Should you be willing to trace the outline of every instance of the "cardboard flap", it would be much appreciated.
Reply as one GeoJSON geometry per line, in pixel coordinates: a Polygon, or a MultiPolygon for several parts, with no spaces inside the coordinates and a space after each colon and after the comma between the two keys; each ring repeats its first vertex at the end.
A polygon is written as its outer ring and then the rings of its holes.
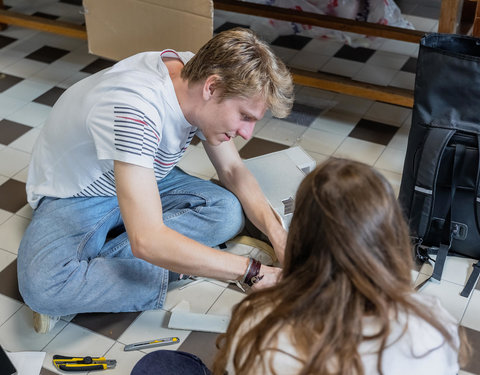
{"type": "Polygon", "coordinates": [[[89,52],[113,60],[119,60],[137,53],[147,51],[157,51],[165,49],[171,49],[195,52],[213,36],[213,5],[212,0],[178,1],[174,0],[83,0],[88,40],[89,52]]]}

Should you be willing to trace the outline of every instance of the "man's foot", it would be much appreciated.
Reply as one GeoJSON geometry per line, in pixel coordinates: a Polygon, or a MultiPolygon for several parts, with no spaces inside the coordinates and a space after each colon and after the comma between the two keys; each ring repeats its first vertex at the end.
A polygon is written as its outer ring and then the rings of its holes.
{"type": "Polygon", "coordinates": [[[277,260],[274,250],[271,246],[264,242],[255,238],[250,237],[246,236],[238,236],[233,239],[226,242],[226,248],[220,247],[221,250],[234,254],[253,258],[259,261],[265,265],[273,265],[277,260]]]}
{"type": "Polygon", "coordinates": [[[59,320],[60,320],[60,316],[51,316],[34,312],[33,311],[33,316],[34,328],[37,333],[45,334],[50,332],[54,327],[59,320]]]}

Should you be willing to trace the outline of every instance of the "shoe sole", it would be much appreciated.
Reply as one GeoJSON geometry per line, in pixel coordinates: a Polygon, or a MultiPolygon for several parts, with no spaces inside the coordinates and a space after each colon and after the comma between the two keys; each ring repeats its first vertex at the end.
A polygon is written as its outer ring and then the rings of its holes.
{"type": "Polygon", "coordinates": [[[239,236],[227,242],[231,242],[253,247],[257,248],[269,255],[272,260],[273,263],[277,262],[277,258],[274,250],[271,246],[264,242],[255,238],[254,238],[247,236],[239,236]]]}

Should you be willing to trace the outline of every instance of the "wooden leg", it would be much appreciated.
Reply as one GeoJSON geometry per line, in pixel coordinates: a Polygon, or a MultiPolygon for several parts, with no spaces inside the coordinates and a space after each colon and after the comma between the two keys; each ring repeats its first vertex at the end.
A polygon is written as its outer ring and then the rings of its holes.
{"type": "MultiPolygon", "coordinates": [[[[0,31],[5,30],[8,26],[7,24],[1,23],[0,24],[0,31]]],[[[4,7],[3,0],[0,0],[0,9],[4,9],[4,7]]]]}
{"type": "Polygon", "coordinates": [[[478,37],[480,37],[480,0],[477,0],[476,3],[476,9],[474,22],[473,27],[473,33],[472,31],[473,36],[478,37]]]}
{"type": "Polygon", "coordinates": [[[441,12],[439,21],[438,32],[443,33],[448,33],[452,34],[456,33],[458,24],[459,16],[460,15],[463,2],[463,0],[442,0],[441,8],[441,12]]]}

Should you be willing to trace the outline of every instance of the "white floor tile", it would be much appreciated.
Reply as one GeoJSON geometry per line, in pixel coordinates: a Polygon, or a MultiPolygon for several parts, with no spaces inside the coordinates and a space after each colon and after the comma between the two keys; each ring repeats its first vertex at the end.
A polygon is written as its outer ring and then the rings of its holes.
{"type": "Polygon", "coordinates": [[[377,161],[374,166],[379,169],[388,170],[400,174],[403,172],[403,168],[405,157],[405,151],[401,150],[394,149],[387,146],[377,161]]]}
{"type": "Polygon", "coordinates": [[[396,196],[398,197],[399,192],[401,183],[401,174],[400,174],[387,170],[380,169],[376,168],[387,180],[391,185],[394,191],[396,196]]]}
{"type": "MultiPolygon", "coordinates": [[[[122,344],[126,345],[144,341],[169,337],[177,337],[181,340],[176,344],[161,347],[161,349],[172,350],[177,350],[178,348],[184,341],[192,331],[184,330],[169,329],[168,324],[170,317],[170,312],[163,310],[150,310],[142,313],[127,329],[119,338],[118,341],[122,344]]],[[[157,348],[143,349],[141,350],[144,354],[159,349],[157,348]]]]}
{"type": "Polygon", "coordinates": [[[330,73],[347,77],[352,77],[357,74],[364,65],[363,63],[334,57],[332,57],[321,69],[322,72],[330,73]]]}
{"type": "Polygon", "coordinates": [[[294,97],[296,102],[317,107],[324,107],[328,105],[333,108],[338,102],[334,100],[336,94],[332,92],[313,88],[305,86],[298,86],[299,89],[294,97]]]}
{"type": "Polygon", "coordinates": [[[257,133],[257,137],[280,143],[286,145],[291,146],[300,139],[303,134],[307,129],[307,127],[278,119],[273,118],[257,133]]]}
{"type": "Polygon", "coordinates": [[[365,64],[357,74],[353,76],[353,79],[358,81],[365,82],[382,86],[388,86],[395,76],[397,72],[397,70],[390,68],[365,64]]]}
{"type": "Polygon", "coordinates": [[[205,151],[200,144],[194,147],[192,146],[188,147],[185,153],[182,158],[178,164],[178,166],[188,173],[194,173],[211,178],[215,174],[215,170],[205,151]]]}
{"type": "Polygon", "coordinates": [[[9,218],[14,214],[5,210],[0,209],[0,225],[2,224],[9,218]]]}
{"type": "MultiPolygon", "coordinates": [[[[25,305],[24,305],[0,327],[0,344],[5,346],[9,351],[40,351],[66,326],[67,322],[60,320],[55,326],[51,332],[46,334],[39,334],[34,331],[33,324],[33,312],[25,305]]],[[[75,340],[72,338],[67,347],[69,348],[75,345],[75,340]]],[[[72,353],[64,353],[68,355],[72,353]]],[[[74,353],[78,355],[82,353],[74,353]]]]}
{"type": "Polygon", "coordinates": [[[29,204],[27,204],[15,213],[17,214],[17,215],[25,218],[29,220],[31,220],[33,214],[33,210],[29,204]]]}
{"type": "Polygon", "coordinates": [[[163,307],[166,310],[170,310],[176,306],[180,302],[185,300],[190,302],[190,312],[195,313],[206,313],[206,312],[223,292],[224,288],[218,285],[205,281],[187,287],[183,289],[173,289],[168,292],[165,303],[163,307]]]}
{"type": "Polygon", "coordinates": [[[380,51],[376,51],[368,61],[368,65],[372,65],[372,66],[388,68],[398,70],[402,68],[405,63],[408,59],[408,56],[390,52],[380,51]]]}
{"type": "Polygon", "coordinates": [[[426,294],[436,296],[440,300],[442,305],[446,310],[450,312],[457,322],[461,321],[467,305],[468,299],[460,296],[463,286],[451,283],[444,280],[440,283],[427,282],[426,286],[419,292],[422,294],[426,294]]]}
{"type": "Polygon", "coordinates": [[[35,127],[42,125],[45,121],[50,113],[52,107],[46,105],[33,102],[31,102],[26,105],[15,112],[5,117],[9,120],[17,122],[28,126],[35,127]]]}
{"type": "Polygon", "coordinates": [[[241,302],[247,295],[244,293],[227,288],[224,291],[210,309],[208,310],[208,314],[219,315],[231,315],[232,310],[234,306],[241,302]]]}
{"type": "Polygon", "coordinates": [[[0,174],[6,176],[11,177],[20,171],[27,166],[30,160],[30,154],[25,152],[16,150],[9,147],[0,150],[0,174]]]}
{"type": "Polygon", "coordinates": [[[54,339],[49,342],[47,346],[42,350],[47,353],[44,363],[44,367],[49,370],[58,373],[64,373],[59,371],[53,366],[52,359],[55,354],[70,356],[70,355],[81,356],[92,356],[101,357],[111,349],[115,342],[115,341],[102,335],[93,332],[85,328],[69,323],[54,339]]]}
{"type": "Polygon", "coordinates": [[[5,94],[0,94],[0,118],[4,118],[19,110],[21,108],[25,106],[29,103],[29,100],[22,99],[18,99],[13,97],[11,97],[5,94]]]}
{"type": "Polygon", "coordinates": [[[53,85],[44,83],[37,82],[26,79],[15,85],[4,92],[4,94],[9,96],[15,98],[26,100],[33,100],[46,92],[53,87],[53,85]]]}
{"type": "Polygon", "coordinates": [[[329,159],[329,156],[314,152],[310,151],[307,153],[316,161],[316,165],[319,165],[325,161],[329,159]]]}
{"type": "Polygon", "coordinates": [[[296,56],[291,59],[289,63],[289,67],[311,71],[315,72],[319,71],[324,64],[329,60],[329,56],[322,55],[317,52],[301,51],[296,56]]]}
{"type": "Polygon", "coordinates": [[[390,83],[391,86],[396,87],[412,90],[414,89],[415,79],[415,75],[412,73],[401,71],[399,71],[390,83]]]}
{"type": "Polygon", "coordinates": [[[345,43],[329,40],[313,39],[301,50],[303,51],[316,52],[328,56],[333,56],[345,43]]]}
{"type": "Polygon", "coordinates": [[[399,106],[384,103],[376,102],[369,109],[365,114],[365,118],[375,121],[399,127],[403,124],[406,119],[411,112],[411,109],[399,106]]]}
{"type": "Polygon", "coordinates": [[[31,153],[38,137],[41,129],[37,127],[38,128],[34,128],[21,136],[11,143],[10,142],[9,147],[22,151],[29,153],[31,153]]]}
{"type": "Polygon", "coordinates": [[[427,31],[433,31],[437,24],[437,21],[433,19],[422,17],[411,15],[404,15],[405,19],[412,23],[412,24],[416,30],[427,31]]]}
{"type": "Polygon", "coordinates": [[[0,244],[1,248],[10,252],[17,255],[19,245],[30,220],[24,218],[17,215],[13,215],[6,221],[0,225],[0,237],[2,240],[0,244]]]}
{"type": "Polygon", "coordinates": [[[461,323],[461,325],[470,328],[474,330],[480,331],[480,290],[473,290],[472,294],[461,323]]]}
{"type": "Polygon", "coordinates": [[[337,94],[333,99],[339,103],[335,105],[335,110],[341,112],[348,114],[364,115],[375,102],[369,99],[362,98],[348,95],[341,94],[337,94]]]}
{"type": "Polygon", "coordinates": [[[385,39],[383,43],[378,47],[379,50],[394,53],[408,55],[412,54],[415,50],[416,48],[416,44],[414,43],[407,42],[390,39],[385,39]]]}
{"type": "Polygon", "coordinates": [[[105,355],[105,359],[115,359],[117,362],[116,367],[108,370],[108,375],[130,375],[133,368],[136,364],[136,363],[146,354],[140,351],[131,351],[125,352],[123,349],[124,345],[117,342],[113,346],[105,355]]]}
{"type": "Polygon", "coordinates": [[[28,172],[28,167],[25,167],[14,175],[13,178],[17,180],[25,183],[27,182],[28,172]]]}
{"type": "Polygon", "coordinates": [[[66,89],[81,80],[91,75],[91,74],[83,72],[79,72],[75,74],[58,83],[57,84],[58,87],[66,89]]]}
{"type": "Polygon", "coordinates": [[[3,72],[7,74],[13,75],[18,77],[27,78],[45,68],[49,65],[48,64],[41,62],[33,60],[27,59],[22,59],[13,64],[8,66],[2,69],[3,72]]]}
{"type": "Polygon", "coordinates": [[[272,48],[276,56],[277,56],[286,64],[288,64],[290,60],[294,58],[298,51],[283,47],[279,46],[272,46],[272,48]]]}
{"type": "Polygon", "coordinates": [[[57,61],[49,65],[44,69],[36,73],[29,78],[35,81],[47,83],[51,83],[55,85],[65,80],[69,77],[78,72],[78,67],[63,61],[57,60],[57,61]]]}
{"type": "Polygon", "coordinates": [[[341,111],[338,111],[336,106],[335,108],[317,117],[314,121],[310,126],[310,128],[327,131],[336,134],[346,137],[350,133],[361,118],[361,116],[357,114],[346,113],[341,111]]]}
{"type": "MultiPolygon", "coordinates": [[[[10,318],[22,307],[22,303],[6,296],[0,294],[0,307],[1,305],[0,314],[0,327],[10,318]]],[[[8,345],[8,342],[1,341],[1,345],[6,349],[10,351],[12,350],[10,345],[8,345]]],[[[0,251],[0,253],[0,263],[2,260],[0,251]]]]}
{"type": "Polygon", "coordinates": [[[354,160],[362,162],[367,164],[373,166],[383,151],[385,147],[381,145],[357,139],[351,138],[346,138],[345,140],[334,153],[333,156],[341,158],[345,158],[354,160]]]}
{"type": "Polygon", "coordinates": [[[333,154],[345,138],[344,136],[332,133],[326,131],[309,128],[303,135],[298,143],[304,150],[319,153],[325,155],[329,155],[333,154]]]}
{"type": "Polygon", "coordinates": [[[397,131],[387,146],[389,148],[390,148],[402,151],[406,151],[408,142],[408,137],[410,129],[410,126],[404,123],[397,131]]]}
{"type": "MultiPolygon", "coordinates": [[[[0,271],[1,271],[8,266],[16,259],[16,255],[11,252],[1,249],[0,250],[0,271]]],[[[0,312],[1,314],[1,310],[0,308],[0,312]]]]}

